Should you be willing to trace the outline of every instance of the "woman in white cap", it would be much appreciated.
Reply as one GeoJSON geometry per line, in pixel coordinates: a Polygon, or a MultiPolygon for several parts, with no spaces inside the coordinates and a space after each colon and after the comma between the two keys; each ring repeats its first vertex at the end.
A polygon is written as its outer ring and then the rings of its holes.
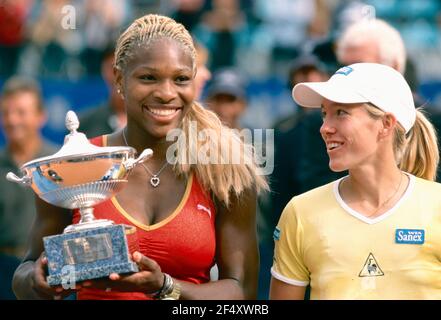
{"type": "Polygon", "coordinates": [[[306,286],[311,285],[311,299],[441,299],[441,185],[434,182],[438,160],[438,151],[436,135],[432,125],[419,110],[415,108],[410,88],[400,73],[384,65],[369,63],[358,63],[339,69],[327,82],[301,83],[293,88],[293,99],[303,107],[320,107],[323,115],[323,124],[320,131],[326,145],[330,168],[334,171],[348,170],[349,174],[343,178],[293,198],[285,208],[274,233],[275,249],[270,298],[275,299],[303,299],[306,286]]]}

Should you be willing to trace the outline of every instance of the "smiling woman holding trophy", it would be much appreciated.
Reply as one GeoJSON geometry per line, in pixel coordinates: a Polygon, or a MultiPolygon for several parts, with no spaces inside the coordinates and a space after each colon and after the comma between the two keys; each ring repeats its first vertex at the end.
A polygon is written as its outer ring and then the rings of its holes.
{"type": "MultiPolygon", "coordinates": [[[[80,222],[88,214],[76,209],[72,212],[37,198],[37,216],[31,235],[29,250],[24,260],[15,273],[13,287],[18,298],[62,298],[76,290],[78,299],[250,299],[256,298],[258,255],[256,232],[256,198],[259,191],[268,187],[253,160],[252,149],[243,145],[234,132],[224,127],[216,116],[196,102],[193,80],[196,73],[196,53],[190,34],[183,26],[164,16],[147,15],[136,20],[119,38],[116,46],[114,67],[118,89],[124,100],[128,122],[124,130],[90,140],[97,148],[120,147],[132,147],[140,154],[147,148],[153,149],[153,156],[145,163],[142,155],[136,159],[131,155],[125,186],[113,196],[93,206],[93,215],[97,220],[108,219],[119,225],[130,226],[137,231],[126,238],[131,258],[136,265],[135,271],[113,272],[108,276],[76,282],[74,289],[66,289],[61,285],[50,285],[47,280],[48,258],[45,253],[42,240],[54,235],[64,237],[70,233],[63,233],[65,226],[80,222]],[[209,144],[219,146],[221,141],[233,144],[240,143],[242,161],[238,164],[231,164],[221,159],[216,163],[187,162],[179,159],[192,159],[194,149],[177,146],[170,152],[174,142],[166,138],[170,130],[179,130],[185,137],[194,126],[199,130],[209,129],[219,134],[212,135],[209,144]],[[209,269],[216,263],[219,269],[219,280],[210,282],[209,269]],[[170,160],[170,155],[176,156],[174,162],[170,160]]],[[[102,262],[116,253],[111,250],[91,250],[95,243],[104,241],[92,235],[69,242],[73,251],[81,253],[74,268],[91,259],[88,252],[98,261],[102,262]]],[[[78,179],[96,169],[85,165],[74,173],[78,179]]],[[[57,176],[52,172],[53,183],[60,183],[57,176]]],[[[69,265],[69,259],[64,258],[64,264],[69,265]]]]}

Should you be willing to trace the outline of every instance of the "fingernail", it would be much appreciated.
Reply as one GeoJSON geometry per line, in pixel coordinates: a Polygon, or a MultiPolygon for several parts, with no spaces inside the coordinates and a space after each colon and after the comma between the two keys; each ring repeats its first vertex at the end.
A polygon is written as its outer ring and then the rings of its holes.
{"type": "Polygon", "coordinates": [[[119,275],[115,273],[113,273],[109,275],[109,278],[112,280],[118,280],[119,279],[119,275]]]}
{"type": "Polygon", "coordinates": [[[54,298],[54,300],[61,300],[61,296],[59,295],[55,295],[54,298]]]}

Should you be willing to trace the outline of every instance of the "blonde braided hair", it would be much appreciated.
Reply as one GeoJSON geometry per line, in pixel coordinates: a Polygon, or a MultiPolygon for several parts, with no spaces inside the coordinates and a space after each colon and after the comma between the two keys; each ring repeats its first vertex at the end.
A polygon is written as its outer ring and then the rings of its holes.
{"type": "Polygon", "coordinates": [[[193,62],[193,68],[195,68],[196,52],[191,35],[188,32],[183,25],[168,17],[152,14],[148,14],[136,20],[122,33],[117,42],[115,53],[115,66],[119,71],[123,70],[127,63],[127,59],[131,57],[134,47],[143,45],[147,46],[155,40],[162,38],[167,38],[175,40],[179,43],[189,52],[193,62]]]}

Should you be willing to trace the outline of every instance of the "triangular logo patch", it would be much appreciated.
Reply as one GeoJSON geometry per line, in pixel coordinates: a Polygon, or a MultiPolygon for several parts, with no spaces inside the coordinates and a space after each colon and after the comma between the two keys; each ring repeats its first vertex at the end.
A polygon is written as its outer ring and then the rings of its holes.
{"type": "Polygon", "coordinates": [[[362,269],[359,274],[359,277],[370,277],[383,276],[384,274],[375,258],[372,253],[369,253],[369,254],[366,260],[362,269]]]}

